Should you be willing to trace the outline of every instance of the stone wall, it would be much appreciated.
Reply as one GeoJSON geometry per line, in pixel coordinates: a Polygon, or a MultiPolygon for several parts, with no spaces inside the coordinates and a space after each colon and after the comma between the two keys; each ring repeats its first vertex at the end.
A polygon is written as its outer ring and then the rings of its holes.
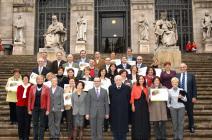
{"type": "Polygon", "coordinates": [[[193,19],[193,36],[194,40],[196,43],[198,48],[198,52],[200,53],[204,53],[204,49],[202,39],[203,39],[202,32],[201,24],[201,20],[204,16],[206,10],[208,10],[211,16],[212,16],[212,1],[210,0],[193,0],[192,3],[193,19]]]}

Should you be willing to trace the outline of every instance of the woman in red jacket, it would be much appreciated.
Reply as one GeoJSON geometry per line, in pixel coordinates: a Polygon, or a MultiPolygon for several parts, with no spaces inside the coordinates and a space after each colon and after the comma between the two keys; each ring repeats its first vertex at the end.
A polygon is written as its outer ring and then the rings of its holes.
{"type": "Polygon", "coordinates": [[[41,75],[39,75],[36,79],[37,84],[32,86],[30,90],[28,102],[28,113],[31,114],[32,114],[33,124],[33,136],[35,140],[43,140],[44,138],[45,120],[45,115],[48,115],[50,110],[50,89],[46,86],[43,84],[44,80],[44,77],[41,75]]]}
{"type": "Polygon", "coordinates": [[[29,92],[32,85],[29,82],[29,77],[28,75],[24,75],[23,78],[23,84],[19,85],[17,89],[17,98],[16,109],[18,125],[18,129],[19,139],[23,140],[27,140],[29,139],[30,125],[30,115],[28,115],[27,107],[28,103],[29,92]]]}

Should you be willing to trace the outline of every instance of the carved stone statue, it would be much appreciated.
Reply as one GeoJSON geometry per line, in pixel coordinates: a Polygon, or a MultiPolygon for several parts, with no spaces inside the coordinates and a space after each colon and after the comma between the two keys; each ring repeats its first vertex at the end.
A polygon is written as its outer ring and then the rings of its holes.
{"type": "Polygon", "coordinates": [[[155,27],[155,33],[157,42],[156,42],[158,46],[164,46],[168,47],[171,46],[175,46],[177,42],[177,38],[176,21],[173,19],[172,21],[168,21],[167,18],[167,14],[166,12],[162,12],[161,15],[161,19],[157,21],[156,20],[155,27]]]}
{"type": "Polygon", "coordinates": [[[203,40],[205,40],[212,37],[211,35],[212,23],[212,17],[210,16],[208,11],[206,11],[205,14],[204,18],[202,20],[202,24],[203,36],[203,40]]]}
{"type": "Polygon", "coordinates": [[[142,13],[140,21],[138,22],[138,26],[139,38],[139,42],[144,41],[148,41],[149,39],[149,25],[147,20],[142,13]]]}
{"type": "Polygon", "coordinates": [[[55,15],[53,15],[52,18],[52,23],[53,24],[49,25],[47,32],[44,34],[45,42],[45,47],[48,48],[53,48],[58,47],[59,49],[63,49],[64,42],[66,41],[66,30],[63,25],[63,23],[62,23],[57,20],[57,16],[55,15]]]}
{"type": "Polygon", "coordinates": [[[23,29],[24,31],[25,23],[21,15],[19,15],[17,19],[14,23],[15,30],[14,41],[14,42],[25,43],[24,34],[23,29]]]}
{"type": "Polygon", "coordinates": [[[87,41],[87,25],[88,23],[87,19],[85,19],[82,15],[77,21],[77,41],[87,41]]]}

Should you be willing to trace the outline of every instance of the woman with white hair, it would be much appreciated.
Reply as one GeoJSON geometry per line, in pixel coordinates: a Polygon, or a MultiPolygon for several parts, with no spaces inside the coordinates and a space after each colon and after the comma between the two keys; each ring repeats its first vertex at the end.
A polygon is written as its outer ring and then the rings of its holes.
{"type": "Polygon", "coordinates": [[[170,109],[170,111],[172,119],[174,135],[174,139],[177,140],[183,140],[183,135],[184,121],[185,107],[184,102],[188,101],[187,100],[185,93],[182,88],[178,88],[179,80],[178,78],[174,77],[171,79],[172,87],[172,88],[168,90],[169,94],[169,96],[168,100],[167,105],[170,109]]]}

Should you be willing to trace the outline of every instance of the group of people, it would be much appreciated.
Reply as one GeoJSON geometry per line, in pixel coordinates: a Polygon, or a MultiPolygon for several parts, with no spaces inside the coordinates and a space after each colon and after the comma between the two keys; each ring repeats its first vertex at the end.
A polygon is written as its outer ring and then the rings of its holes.
{"type": "Polygon", "coordinates": [[[188,52],[193,52],[197,51],[197,46],[195,42],[188,41],[185,47],[187,53],[188,52]]]}
{"type": "Polygon", "coordinates": [[[10,109],[10,119],[12,123],[16,123],[16,114],[17,116],[19,140],[28,140],[31,120],[32,115],[33,133],[34,140],[43,140],[46,125],[48,125],[50,134],[50,139],[60,139],[60,133],[61,119],[65,117],[67,126],[68,138],[74,140],[78,139],[83,140],[83,129],[88,120],[90,124],[92,140],[103,140],[103,131],[108,131],[108,127],[112,132],[114,140],[125,140],[129,131],[128,125],[132,126],[131,136],[133,140],[146,140],[150,139],[150,124],[153,124],[156,139],[163,140],[167,138],[166,131],[166,122],[170,111],[173,127],[174,139],[179,140],[183,140],[184,115],[186,110],[188,115],[190,132],[194,133],[193,105],[198,101],[196,100],[197,94],[195,80],[195,76],[187,71],[187,66],[184,62],[180,66],[180,74],[171,69],[171,62],[164,63],[164,69],[159,76],[156,76],[155,65],[154,67],[144,64],[142,56],[133,57],[132,53],[132,49],[128,48],[126,56],[122,56],[120,65],[116,65],[116,54],[113,52],[110,57],[103,59],[99,52],[95,52],[94,59],[87,59],[85,50],[80,51],[80,57],[76,62],[72,54],[67,55],[67,61],[62,60],[62,53],[59,52],[56,54],[57,60],[51,62],[47,60],[47,53],[42,53],[41,57],[37,59],[38,66],[32,69],[32,73],[37,73],[36,83],[30,84],[30,77],[26,75],[21,76],[20,70],[16,68],[13,72],[13,76],[9,78],[6,87],[7,92],[11,92],[9,86],[11,81],[20,81],[21,83],[17,88],[15,99],[9,101],[10,109]],[[151,90],[167,89],[168,96],[166,101],[153,101],[151,90]],[[147,66],[146,75],[139,75],[139,69],[147,66]],[[86,81],[93,81],[92,88],[87,89],[86,81]],[[134,61],[136,62],[131,65],[127,63],[134,61]],[[77,73],[75,69],[79,69],[77,73]]]}

